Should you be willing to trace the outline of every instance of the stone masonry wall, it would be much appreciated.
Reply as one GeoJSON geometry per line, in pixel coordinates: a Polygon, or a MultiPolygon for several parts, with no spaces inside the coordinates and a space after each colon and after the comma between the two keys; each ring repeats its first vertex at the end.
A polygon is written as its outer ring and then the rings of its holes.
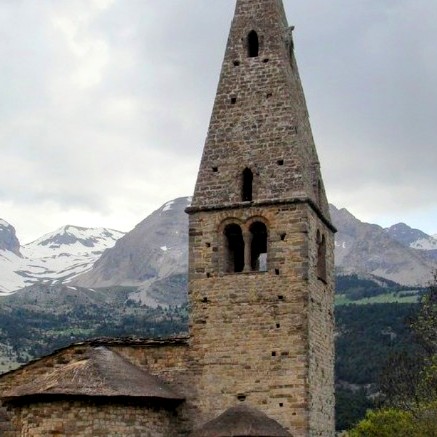
{"type": "Polygon", "coordinates": [[[178,407],[177,412],[179,418],[178,427],[178,432],[183,436],[193,429],[194,418],[198,416],[198,409],[193,401],[197,395],[195,388],[197,377],[196,372],[197,368],[192,361],[191,356],[191,351],[188,344],[151,347],[141,346],[137,347],[127,346],[118,346],[110,348],[123,356],[136,365],[145,369],[151,373],[157,375],[169,384],[173,390],[185,397],[186,401],[178,407]]]}
{"type": "Polygon", "coordinates": [[[335,408],[334,383],[334,255],[334,237],[332,231],[321,222],[314,212],[309,209],[308,222],[309,249],[310,265],[308,283],[310,296],[309,303],[309,369],[310,413],[310,436],[332,436],[335,428],[334,412],[335,408]],[[317,231],[326,238],[326,281],[319,280],[317,273],[318,250],[317,243],[317,231]]]}
{"type": "Polygon", "coordinates": [[[15,407],[13,423],[20,432],[15,433],[17,437],[38,437],[61,436],[88,437],[124,437],[128,436],[137,437],[177,437],[179,433],[174,431],[178,428],[177,419],[173,413],[161,408],[128,404],[96,404],[91,401],[69,401],[65,400],[46,403],[35,402],[31,404],[15,407]]]}

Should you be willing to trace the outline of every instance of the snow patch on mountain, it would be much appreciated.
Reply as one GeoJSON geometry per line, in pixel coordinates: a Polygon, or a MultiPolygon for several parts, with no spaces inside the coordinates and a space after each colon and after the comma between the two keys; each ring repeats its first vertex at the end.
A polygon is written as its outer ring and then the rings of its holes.
{"type": "Polygon", "coordinates": [[[174,201],[170,201],[166,203],[163,207],[162,212],[164,212],[168,211],[172,209],[172,205],[174,204],[174,201]]]}
{"type": "Polygon", "coordinates": [[[404,223],[399,223],[385,229],[385,230],[390,236],[405,246],[421,250],[437,250],[437,239],[434,237],[427,234],[420,230],[412,228],[404,223]]]}
{"type": "Polygon", "coordinates": [[[341,249],[345,249],[347,248],[347,244],[346,241],[341,241],[335,240],[335,247],[341,249]]]}
{"type": "MultiPolygon", "coordinates": [[[[8,228],[12,226],[9,223],[2,219],[0,219],[0,226],[3,227],[8,228]]],[[[2,231],[4,230],[0,228],[0,231],[2,231]]]]}
{"type": "Polygon", "coordinates": [[[410,244],[410,247],[417,249],[428,250],[437,250],[437,239],[431,236],[427,237],[429,238],[424,238],[417,240],[414,242],[410,244]]]}
{"type": "Polygon", "coordinates": [[[160,210],[162,211],[160,212],[167,212],[173,210],[176,205],[177,209],[178,210],[179,210],[180,204],[185,201],[186,205],[186,208],[190,206],[192,202],[192,198],[191,196],[189,197],[185,197],[176,199],[169,201],[162,206],[160,210]]]}

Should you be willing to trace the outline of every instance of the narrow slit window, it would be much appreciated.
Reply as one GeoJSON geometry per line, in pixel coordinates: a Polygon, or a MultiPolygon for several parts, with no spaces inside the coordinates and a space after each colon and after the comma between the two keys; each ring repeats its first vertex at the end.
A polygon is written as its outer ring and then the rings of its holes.
{"type": "Polygon", "coordinates": [[[326,282],[326,243],[325,236],[320,233],[320,231],[317,231],[317,274],[318,278],[324,282],[326,282]]]}
{"type": "Polygon", "coordinates": [[[225,268],[226,272],[231,273],[235,273],[242,272],[244,268],[244,241],[242,231],[239,225],[235,224],[231,224],[226,226],[224,232],[226,239],[226,264],[225,268]]]}
{"type": "Polygon", "coordinates": [[[320,178],[317,183],[317,199],[319,206],[321,206],[322,192],[322,184],[320,178]]]}
{"type": "Polygon", "coordinates": [[[260,222],[255,222],[249,228],[252,235],[251,242],[251,270],[254,271],[264,272],[267,271],[267,229],[265,224],[260,222]]]}
{"type": "Polygon", "coordinates": [[[248,35],[248,40],[247,38],[248,46],[248,57],[258,57],[259,53],[259,40],[258,35],[256,31],[252,30],[248,35]]]}
{"type": "Polygon", "coordinates": [[[247,168],[243,171],[242,178],[242,201],[252,201],[253,199],[253,175],[252,171],[248,168],[247,168]]]}
{"type": "Polygon", "coordinates": [[[290,64],[292,69],[294,69],[294,43],[292,38],[289,45],[289,46],[290,64]]]}

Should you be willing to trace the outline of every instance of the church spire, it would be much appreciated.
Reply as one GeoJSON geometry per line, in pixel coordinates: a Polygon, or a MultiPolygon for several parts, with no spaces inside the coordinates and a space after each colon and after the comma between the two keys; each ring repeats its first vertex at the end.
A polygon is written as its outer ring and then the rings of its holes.
{"type": "Polygon", "coordinates": [[[245,169],[249,169],[253,173],[252,202],[271,202],[308,201],[329,222],[329,212],[320,172],[319,163],[311,131],[306,104],[294,55],[293,28],[288,27],[282,0],[237,0],[236,9],[229,36],[216,97],[193,200],[192,207],[213,207],[218,204],[246,202],[242,195],[245,169]]]}

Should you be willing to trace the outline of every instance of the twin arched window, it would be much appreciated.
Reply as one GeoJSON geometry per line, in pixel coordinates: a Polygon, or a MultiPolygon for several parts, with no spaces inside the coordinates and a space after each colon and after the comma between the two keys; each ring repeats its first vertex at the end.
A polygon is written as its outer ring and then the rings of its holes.
{"type": "Polygon", "coordinates": [[[267,228],[265,224],[256,220],[247,228],[235,223],[228,224],[224,229],[225,243],[225,271],[229,273],[256,271],[260,272],[267,271],[267,228]]]}

